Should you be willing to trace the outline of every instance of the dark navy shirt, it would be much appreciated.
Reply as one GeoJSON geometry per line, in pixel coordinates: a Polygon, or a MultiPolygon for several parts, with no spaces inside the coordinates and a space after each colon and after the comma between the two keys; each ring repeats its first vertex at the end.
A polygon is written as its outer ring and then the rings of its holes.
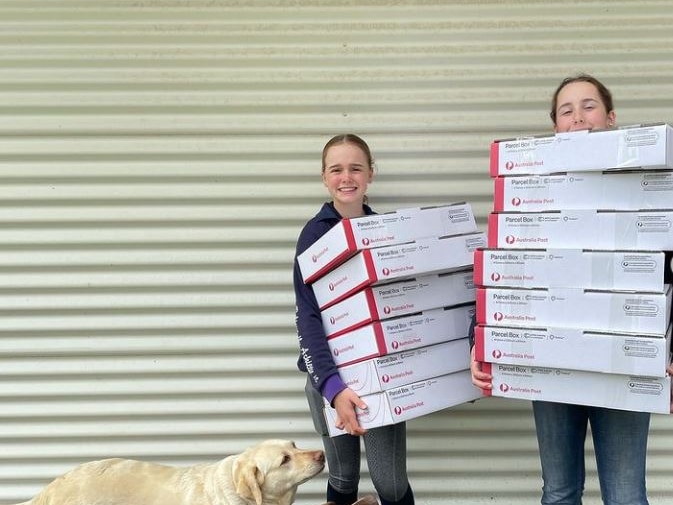
{"type": "MultiPolygon", "coordinates": [[[[342,219],[332,202],[324,204],[318,213],[305,225],[298,238],[294,263],[294,275],[293,279],[296,304],[296,324],[300,350],[298,368],[307,373],[314,387],[331,403],[337,393],[346,388],[340,377],[328,346],[325,332],[322,323],[319,306],[311,286],[304,284],[296,257],[307,249],[342,219]]],[[[365,205],[364,210],[366,215],[374,214],[371,208],[365,205]]]]}

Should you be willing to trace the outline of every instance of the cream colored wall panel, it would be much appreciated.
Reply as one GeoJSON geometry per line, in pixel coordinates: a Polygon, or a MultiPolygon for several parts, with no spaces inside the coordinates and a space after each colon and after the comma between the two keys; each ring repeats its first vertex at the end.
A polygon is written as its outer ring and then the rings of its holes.
{"type": "MultiPolygon", "coordinates": [[[[87,330],[85,331],[131,329],[135,330],[176,329],[188,329],[193,331],[203,328],[223,327],[236,329],[249,327],[264,328],[292,327],[293,318],[291,306],[284,306],[269,313],[268,307],[264,311],[249,308],[249,312],[236,309],[218,307],[210,310],[179,310],[174,307],[159,309],[147,309],[143,311],[126,310],[112,311],[103,309],[93,310],[88,313],[73,309],[56,314],[48,312],[41,314],[30,312],[20,314],[15,312],[3,313],[3,331],[68,331],[87,330]]],[[[288,340],[288,346],[295,347],[295,342],[288,340]]]]}
{"type": "Polygon", "coordinates": [[[251,369],[258,370],[262,369],[272,373],[287,369],[287,356],[257,351],[254,355],[237,356],[170,356],[160,355],[127,357],[123,356],[115,356],[95,358],[79,356],[71,358],[53,357],[42,359],[20,358],[14,358],[10,360],[0,360],[5,375],[22,375],[27,368],[38,369],[45,375],[52,374],[58,375],[71,373],[84,374],[98,373],[103,374],[122,374],[153,373],[160,374],[183,373],[216,373],[223,370],[235,374],[245,373],[251,369]]]}
{"type": "Polygon", "coordinates": [[[190,414],[208,417],[217,414],[225,414],[232,411],[249,415],[260,414],[264,415],[292,411],[301,412],[305,407],[305,400],[296,396],[282,395],[276,394],[266,396],[263,402],[253,403],[246,399],[229,398],[225,399],[212,397],[199,399],[183,398],[171,400],[165,399],[141,398],[134,399],[126,398],[119,399],[107,398],[103,401],[90,400],[74,398],[69,401],[43,399],[33,405],[13,404],[9,401],[3,410],[3,417],[15,417],[22,416],[45,420],[58,416],[76,416],[95,403],[97,414],[103,420],[109,416],[117,416],[128,418],[130,412],[142,420],[144,416],[190,414]]]}
{"type": "MultiPolygon", "coordinates": [[[[92,267],[99,266],[101,269],[135,265],[160,267],[174,264],[182,266],[192,266],[196,267],[209,265],[213,268],[237,267],[243,264],[260,264],[277,262],[284,265],[293,260],[294,251],[287,248],[281,248],[271,245],[263,247],[251,247],[248,242],[240,247],[225,248],[221,243],[210,247],[206,245],[194,244],[182,248],[175,246],[171,248],[163,247],[138,247],[124,250],[124,255],[120,255],[118,249],[108,248],[55,250],[50,250],[48,256],[48,265],[60,268],[65,266],[82,267],[92,267]]],[[[18,268],[44,265],[46,252],[27,247],[24,251],[8,249],[0,251],[0,266],[18,268]]]]}
{"type": "MultiPolygon", "coordinates": [[[[4,377],[0,389],[4,396],[25,401],[26,396],[38,396],[57,397],[86,395],[105,398],[105,395],[132,396],[134,392],[141,395],[164,395],[169,398],[173,396],[188,395],[229,395],[241,397],[240,392],[244,391],[248,394],[260,394],[296,393],[296,387],[304,382],[288,375],[281,380],[272,380],[268,378],[242,377],[212,377],[205,375],[194,374],[183,377],[144,377],[142,381],[142,390],[138,388],[139,382],[137,377],[107,377],[103,380],[92,381],[92,377],[73,378],[69,375],[62,379],[56,380],[52,377],[48,376],[41,380],[25,378],[20,380],[4,377]]],[[[285,429],[283,424],[279,429],[285,429]]]]}
{"type": "Polygon", "coordinates": [[[30,310],[34,312],[40,311],[65,310],[76,308],[82,311],[102,309],[111,311],[129,309],[140,311],[144,309],[204,309],[224,307],[236,309],[258,305],[265,306],[291,305],[293,300],[288,292],[277,293],[261,290],[246,292],[244,287],[237,294],[220,290],[207,291],[187,290],[183,292],[155,293],[138,293],[134,291],[118,293],[100,293],[90,292],[85,294],[71,293],[65,291],[54,294],[24,294],[8,295],[0,294],[0,303],[6,311],[30,310]]]}
{"type": "MultiPolygon", "coordinates": [[[[271,426],[257,424],[253,422],[246,433],[235,432],[230,435],[231,439],[238,437],[235,443],[224,444],[219,437],[211,437],[205,436],[193,439],[193,437],[175,438],[168,437],[163,441],[149,436],[144,440],[135,440],[130,436],[127,440],[122,437],[109,437],[84,441],[79,438],[75,440],[39,440],[41,447],[25,446],[22,451],[21,445],[3,447],[3,457],[9,460],[19,459],[24,460],[43,457],[67,460],[71,465],[64,467],[63,471],[73,467],[73,462],[80,460],[88,460],[100,458],[102,454],[111,457],[129,457],[149,459],[157,461],[165,461],[175,464],[181,464],[181,458],[196,455],[204,460],[215,461],[223,456],[236,452],[257,441],[271,426]]],[[[297,444],[302,441],[298,437],[297,444]]],[[[3,485],[3,493],[7,489],[3,485]]],[[[187,460],[187,465],[192,461],[187,460]]],[[[299,428],[303,427],[300,423],[299,428]]]]}
{"type": "Polygon", "coordinates": [[[0,230],[0,242],[7,244],[44,244],[48,243],[65,244],[94,243],[116,244],[161,243],[224,242],[222,241],[241,242],[252,241],[260,244],[286,241],[289,237],[296,236],[296,226],[274,227],[268,226],[255,228],[256,236],[250,233],[251,230],[240,227],[208,226],[190,227],[170,225],[160,227],[142,226],[135,226],[123,227],[118,225],[107,228],[83,225],[72,229],[55,229],[51,227],[37,231],[35,225],[32,230],[28,229],[20,230],[0,230]]]}
{"type": "Polygon", "coordinates": [[[209,333],[201,334],[195,332],[190,334],[176,331],[153,334],[149,332],[116,332],[96,334],[84,334],[72,333],[67,336],[42,335],[33,333],[26,333],[19,335],[4,335],[0,342],[0,352],[14,351],[15,356],[35,355],[35,349],[39,349],[40,356],[59,355],[84,355],[94,353],[98,355],[137,354],[148,355],[160,349],[162,354],[173,353],[179,354],[193,352],[195,348],[205,353],[225,352],[247,353],[252,345],[274,350],[287,348],[286,334],[275,331],[257,332],[237,330],[236,334],[225,337],[214,327],[209,333]]]}
{"type": "MultiPolygon", "coordinates": [[[[291,280],[291,274],[286,272],[237,269],[231,272],[219,272],[214,269],[200,272],[192,270],[188,273],[168,271],[157,271],[153,266],[152,270],[141,267],[141,272],[136,271],[109,273],[67,271],[31,273],[24,273],[13,271],[0,277],[0,288],[28,289],[33,288],[61,288],[65,289],[82,288],[100,288],[113,287],[118,289],[131,287],[140,288],[150,286],[154,288],[161,287],[168,289],[179,287],[206,286],[214,288],[229,285],[253,284],[259,286],[280,287],[284,289],[291,280]]],[[[292,264],[292,254],[287,264],[292,264]]],[[[37,300],[31,299],[30,303],[37,300]]]]}

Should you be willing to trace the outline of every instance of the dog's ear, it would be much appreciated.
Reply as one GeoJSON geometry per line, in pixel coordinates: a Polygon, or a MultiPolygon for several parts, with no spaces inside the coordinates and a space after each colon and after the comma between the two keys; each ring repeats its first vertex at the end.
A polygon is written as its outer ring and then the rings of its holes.
{"type": "Polygon", "coordinates": [[[254,462],[247,458],[243,454],[237,458],[234,464],[233,473],[233,478],[235,485],[236,492],[242,497],[249,500],[254,500],[257,505],[262,505],[262,495],[261,486],[264,481],[264,474],[257,466],[254,462]]]}

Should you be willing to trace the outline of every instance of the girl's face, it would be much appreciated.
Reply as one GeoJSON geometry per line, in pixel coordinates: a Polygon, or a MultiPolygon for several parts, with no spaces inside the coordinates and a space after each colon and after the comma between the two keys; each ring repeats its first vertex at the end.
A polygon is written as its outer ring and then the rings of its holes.
{"type": "Polygon", "coordinates": [[[323,171],[323,181],[337,209],[343,217],[351,217],[362,214],[362,207],[368,185],[373,180],[373,169],[369,164],[366,154],[356,145],[349,143],[340,143],[329,148],[325,156],[325,167],[323,171]]]}
{"type": "Polygon", "coordinates": [[[570,83],[563,87],[557,97],[555,132],[564,132],[580,130],[605,129],[613,126],[616,118],[614,111],[607,111],[599,92],[593,84],[588,82],[579,81],[570,83]]]}

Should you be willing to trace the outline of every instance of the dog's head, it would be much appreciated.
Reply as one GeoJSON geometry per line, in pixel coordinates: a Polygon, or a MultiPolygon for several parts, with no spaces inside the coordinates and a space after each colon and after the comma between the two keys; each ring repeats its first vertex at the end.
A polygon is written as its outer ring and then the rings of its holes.
{"type": "Polygon", "coordinates": [[[298,486],[307,481],[322,471],[325,465],[325,458],[322,450],[306,450],[298,449],[293,442],[284,440],[267,440],[247,449],[237,457],[233,465],[233,479],[236,491],[241,497],[260,505],[264,503],[272,503],[280,505],[290,505],[294,500],[298,486]]]}

